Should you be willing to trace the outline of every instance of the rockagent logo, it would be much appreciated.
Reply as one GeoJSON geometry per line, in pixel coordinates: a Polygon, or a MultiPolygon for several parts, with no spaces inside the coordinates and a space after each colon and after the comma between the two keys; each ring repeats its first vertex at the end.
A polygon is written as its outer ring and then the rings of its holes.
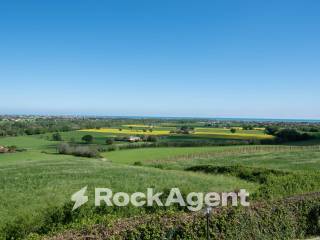
{"type": "MultiPolygon", "coordinates": [[[[183,207],[187,207],[190,211],[199,211],[205,206],[210,207],[225,206],[229,205],[236,206],[240,205],[248,207],[251,204],[248,202],[249,192],[241,188],[239,192],[224,192],[220,193],[214,192],[210,192],[205,194],[200,192],[192,192],[187,195],[185,199],[183,197],[179,189],[180,188],[172,188],[168,196],[165,201],[161,200],[161,196],[163,196],[163,192],[155,192],[153,188],[147,188],[146,193],[142,192],[137,192],[130,194],[122,192],[113,193],[111,189],[107,188],[95,188],[95,206],[100,206],[104,204],[108,206],[114,206],[123,207],[131,204],[136,207],[151,206],[155,204],[160,207],[164,206],[168,207],[174,204],[177,204],[183,207]]],[[[86,194],[87,186],[72,194],[71,200],[75,203],[72,210],[76,209],[88,202],[89,198],[86,194]]]]}

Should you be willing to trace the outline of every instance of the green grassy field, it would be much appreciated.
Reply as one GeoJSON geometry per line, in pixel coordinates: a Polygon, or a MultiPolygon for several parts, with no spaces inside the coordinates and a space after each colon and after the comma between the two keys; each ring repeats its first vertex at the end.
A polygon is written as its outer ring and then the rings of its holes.
{"type": "MultiPolygon", "coordinates": [[[[102,153],[103,159],[84,158],[57,154],[55,149],[58,142],[50,141],[50,134],[42,135],[0,138],[0,145],[13,145],[27,150],[23,152],[0,154],[0,217],[0,229],[4,228],[6,224],[20,218],[30,224],[37,224],[42,221],[45,209],[49,207],[60,206],[70,201],[71,194],[88,185],[90,195],[94,187],[108,187],[114,190],[127,192],[144,191],[147,187],[152,187],[160,191],[167,188],[178,187],[184,192],[197,191],[205,192],[212,191],[230,191],[244,187],[252,193],[259,187],[259,183],[249,182],[231,175],[211,174],[196,172],[185,171],[187,167],[209,164],[219,166],[238,165],[296,172],[313,171],[320,169],[320,150],[317,145],[312,147],[294,146],[239,146],[217,147],[190,147],[150,148],[112,151],[102,153]],[[142,166],[136,166],[138,161],[142,166]]],[[[84,132],[73,131],[61,133],[63,140],[80,142],[84,132]]],[[[104,144],[107,135],[103,133],[92,133],[95,144],[104,144]]]]}
{"type": "Polygon", "coordinates": [[[111,161],[117,163],[133,164],[137,161],[149,166],[159,166],[160,163],[164,168],[174,169],[181,169],[195,165],[207,164],[216,165],[241,165],[255,167],[260,167],[272,169],[277,169],[297,171],[315,170],[320,169],[320,148],[311,148],[312,152],[308,147],[305,148],[281,146],[257,146],[234,146],[230,147],[203,147],[181,148],[169,148],[141,149],[124,150],[115,152],[105,153],[104,156],[111,161]]]}
{"type": "MultiPolygon", "coordinates": [[[[130,166],[132,156],[130,152],[122,151],[129,154],[115,160],[109,161],[54,154],[54,147],[56,142],[46,140],[43,136],[25,136],[21,137],[0,138],[0,145],[16,145],[20,148],[26,148],[28,151],[0,155],[0,178],[1,182],[0,189],[0,204],[0,228],[6,223],[20,217],[28,219],[30,223],[41,221],[43,210],[49,206],[61,205],[70,199],[71,194],[85,186],[89,188],[99,187],[108,187],[118,191],[132,192],[143,191],[148,187],[153,187],[159,190],[175,187],[179,187],[183,191],[230,191],[237,188],[255,189],[257,185],[229,176],[217,175],[211,175],[181,171],[179,170],[165,171],[155,168],[130,166]]],[[[202,148],[166,149],[147,149],[150,151],[136,151],[136,159],[152,159],[156,156],[160,158],[167,157],[167,153],[172,156],[186,152],[201,152],[202,148]]],[[[78,137],[73,132],[72,137],[78,137]]],[[[64,137],[69,136],[65,132],[64,137]]]]}

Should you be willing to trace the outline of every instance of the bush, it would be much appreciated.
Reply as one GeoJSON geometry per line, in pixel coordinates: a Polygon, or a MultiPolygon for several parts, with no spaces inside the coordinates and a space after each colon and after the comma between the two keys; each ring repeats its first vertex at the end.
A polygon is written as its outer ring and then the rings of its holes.
{"type": "Polygon", "coordinates": [[[309,131],[312,132],[319,132],[320,131],[319,128],[312,127],[312,129],[311,127],[309,131]]]}
{"type": "Polygon", "coordinates": [[[9,146],[7,147],[9,152],[12,153],[16,152],[18,150],[17,146],[13,145],[11,146],[9,146]]]}
{"type": "Polygon", "coordinates": [[[265,183],[261,185],[256,194],[257,198],[266,199],[273,199],[296,194],[301,194],[309,192],[320,191],[320,175],[317,173],[311,173],[306,174],[302,173],[293,173],[282,175],[269,175],[266,179],[265,183]]]}
{"type": "Polygon", "coordinates": [[[194,128],[193,127],[185,126],[180,126],[182,127],[175,129],[177,130],[171,130],[170,133],[183,134],[191,134],[194,130],[194,128]]]}
{"type": "Polygon", "coordinates": [[[245,125],[241,128],[243,128],[243,130],[254,130],[254,127],[251,125],[245,125]]]}
{"type": "MultiPolygon", "coordinates": [[[[42,219],[33,223],[26,220],[20,219],[7,223],[4,229],[1,229],[4,235],[4,239],[20,239],[29,235],[30,239],[37,239],[41,235],[64,229],[73,223],[77,226],[83,222],[95,223],[79,230],[66,231],[67,237],[63,233],[59,233],[59,239],[83,239],[83,234],[99,239],[117,239],[121,240],[152,239],[184,239],[188,240],[205,239],[206,229],[206,219],[202,212],[196,213],[185,212],[177,207],[161,211],[158,207],[124,208],[106,207],[93,208],[87,205],[80,208],[75,211],[71,211],[74,202],[68,202],[62,206],[50,207],[44,211],[42,219]],[[120,218],[138,214],[141,215],[131,218],[120,218]],[[117,216],[118,220],[105,222],[110,219],[117,216]]],[[[237,239],[241,240],[254,239],[303,239],[310,235],[320,235],[320,192],[311,194],[298,195],[280,200],[275,200],[268,202],[260,202],[252,203],[250,207],[216,207],[210,218],[209,225],[210,239],[214,240],[223,239],[237,239]]],[[[167,190],[164,190],[163,200],[167,197],[167,190]]]]}
{"type": "Polygon", "coordinates": [[[235,128],[231,128],[230,131],[232,133],[236,133],[237,130],[235,128]]]}
{"type": "Polygon", "coordinates": [[[115,145],[110,145],[107,149],[107,151],[115,151],[119,148],[115,145]]]}
{"type": "Polygon", "coordinates": [[[111,138],[107,138],[106,141],[106,145],[112,145],[114,142],[115,141],[111,138]]]}
{"type": "Polygon", "coordinates": [[[301,133],[294,129],[283,129],[279,131],[278,131],[275,135],[280,142],[298,141],[311,139],[315,137],[307,133],[301,133]]]}
{"type": "Polygon", "coordinates": [[[62,143],[58,145],[57,148],[58,153],[63,154],[71,154],[72,150],[72,149],[69,144],[65,143],[62,143]]]}
{"type": "Polygon", "coordinates": [[[274,135],[278,132],[279,128],[276,126],[267,126],[265,129],[265,133],[269,135],[274,135]]]}
{"type": "MultiPolygon", "coordinates": [[[[318,210],[320,207],[320,197],[318,193],[313,195],[298,196],[293,198],[267,203],[253,205],[252,207],[246,208],[241,207],[237,208],[219,208],[210,216],[209,227],[210,239],[214,240],[223,239],[236,239],[240,240],[255,239],[292,239],[303,238],[311,234],[318,234],[320,229],[318,224],[314,223],[319,221],[318,210]]],[[[130,240],[139,239],[183,239],[188,240],[201,239],[205,239],[206,233],[206,223],[205,218],[202,213],[192,216],[189,214],[180,214],[169,216],[168,215],[162,216],[157,215],[150,218],[141,219],[141,221],[128,221],[129,227],[115,234],[116,239],[126,239],[130,240]]],[[[122,222],[122,225],[128,226],[122,222]]]]}
{"type": "Polygon", "coordinates": [[[53,133],[52,136],[52,140],[55,141],[62,141],[62,135],[61,137],[60,133],[56,132],[58,133],[53,133]]]}
{"type": "Polygon", "coordinates": [[[185,169],[191,171],[199,171],[207,173],[216,174],[229,174],[240,178],[247,181],[257,182],[257,183],[261,184],[257,192],[251,196],[257,199],[274,199],[288,196],[296,194],[301,194],[309,192],[320,191],[320,174],[311,172],[307,174],[303,173],[295,173],[278,170],[259,168],[248,167],[240,166],[223,166],[203,165],[195,166],[185,169]]]}
{"type": "Polygon", "coordinates": [[[146,139],[147,142],[157,142],[158,140],[158,138],[157,137],[152,135],[148,135],[146,139]]]}
{"type": "Polygon", "coordinates": [[[93,136],[91,135],[85,135],[82,137],[82,141],[84,141],[86,143],[92,143],[93,139],[93,136]]]}
{"type": "Polygon", "coordinates": [[[59,154],[62,154],[71,155],[85,157],[93,158],[100,157],[100,155],[98,150],[91,147],[79,145],[71,145],[67,143],[62,143],[57,146],[57,150],[59,154]]]}
{"type": "Polygon", "coordinates": [[[257,182],[261,184],[266,183],[269,177],[272,176],[282,176],[287,175],[290,173],[284,171],[269,169],[261,168],[257,168],[241,166],[237,165],[233,166],[223,166],[203,165],[199,165],[201,166],[196,166],[190,167],[185,170],[190,171],[199,171],[207,173],[218,174],[227,174],[238,177],[244,180],[248,181],[257,182]]]}
{"type": "MultiPolygon", "coordinates": [[[[276,239],[280,240],[285,239],[303,239],[310,235],[318,235],[320,232],[319,220],[320,204],[320,193],[300,195],[280,200],[268,202],[262,202],[254,204],[249,207],[220,207],[215,209],[209,220],[209,234],[211,240],[226,239],[236,239],[240,240],[255,239],[276,239]]],[[[59,234],[59,239],[82,239],[84,233],[88,236],[92,235],[97,239],[115,239],[122,240],[153,239],[182,239],[187,240],[202,239],[206,239],[206,218],[202,212],[196,213],[170,212],[158,213],[138,217],[122,219],[108,224],[91,226],[81,231],[69,231],[65,233],[59,234]]],[[[49,214],[46,221],[48,229],[43,229],[43,232],[47,232],[59,223],[66,223],[82,216],[81,209],[71,215],[66,211],[56,210],[57,214],[53,212],[49,214]]],[[[105,210],[101,209],[101,214],[106,214],[105,210]]]]}

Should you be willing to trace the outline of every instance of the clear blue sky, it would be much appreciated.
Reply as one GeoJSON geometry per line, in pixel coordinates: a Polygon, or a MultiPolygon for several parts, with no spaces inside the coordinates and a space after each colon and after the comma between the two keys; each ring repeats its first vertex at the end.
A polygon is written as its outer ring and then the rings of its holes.
{"type": "Polygon", "coordinates": [[[86,0],[22,1],[8,0],[0,2],[0,113],[32,113],[122,115],[238,117],[297,118],[320,118],[320,0],[287,0],[263,1],[251,0],[210,1],[162,0],[131,1],[86,0]]]}

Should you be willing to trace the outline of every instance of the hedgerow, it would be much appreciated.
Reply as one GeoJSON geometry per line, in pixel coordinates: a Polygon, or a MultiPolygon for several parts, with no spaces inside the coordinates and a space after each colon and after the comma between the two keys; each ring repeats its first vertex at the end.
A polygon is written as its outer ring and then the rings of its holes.
{"type": "MultiPolygon", "coordinates": [[[[256,239],[292,239],[303,238],[309,235],[315,235],[320,234],[320,193],[301,195],[281,200],[259,203],[257,203],[247,208],[243,207],[231,208],[216,208],[210,217],[209,227],[210,239],[214,240],[223,239],[235,239],[239,240],[256,239]]],[[[156,214],[148,216],[131,218],[119,220],[107,226],[99,225],[77,231],[67,231],[47,239],[55,240],[66,239],[83,239],[84,236],[90,236],[90,239],[136,240],[167,239],[182,239],[186,240],[205,239],[206,233],[206,223],[204,214],[200,213],[178,213],[174,214],[156,214]]]]}
{"type": "Polygon", "coordinates": [[[199,171],[207,173],[216,174],[229,174],[240,178],[244,180],[256,182],[261,183],[261,184],[267,182],[267,178],[271,176],[272,175],[279,176],[288,175],[289,173],[287,172],[278,170],[262,168],[257,168],[247,167],[239,165],[229,166],[224,166],[204,165],[200,165],[198,166],[193,166],[186,169],[188,171],[199,171]]]}
{"type": "Polygon", "coordinates": [[[92,147],[79,145],[74,145],[66,143],[62,143],[57,146],[57,150],[59,154],[62,154],[71,155],[84,157],[95,158],[100,157],[99,151],[96,149],[92,147]]]}
{"type": "Polygon", "coordinates": [[[256,182],[260,184],[259,189],[251,196],[255,199],[275,199],[292,195],[320,191],[320,176],[319,172],[290,172],[278,170],[270,169],[249,167],[236,165],[234,166],[225,166],[203,165],[189,167],[185,170],[192,171],[199,171],[212,174],[229,174],[240,178],[244,180],[256,182]]]}
{"type": "MultiPolygon", "coordinates": [[[[282,197],[295,194],[316,191],[320,191],[320,176],[316,173],[295,173],[269,169],[238,166],[208,166],[197,166],[187,169],[191,171],[201,171],[212,174],[229,174],[250,181],[260,183],[260,188],[250,197],[252,206],[248,208],[240,207],[216,208],[210,220],[210,233],[211,239],[295,239],[304,237],[308,235],[320,235],[320,193],[301,195],[283,199],[282,197]]],[[[158,207],[135,208],[131,206],[125,208],[107,207],[94,208],[89,206],[82,207],[76,211],[72,212],[72,204],[69,202],[62,206],[50,208],[45,211],[41,220],[34,223],[21,219],[8,223],[4,229],[5,239],[20,239],[30,234],[29,239],[39,239],[44,235],[51,233],[60,233],[51,238],[55,240],[66,239],[83,239],[83,236],[90,235],[92,239],[117,239],[121,240],[148,239],[205,239],[205,219],[203,213],[189,213],[182,207],[175,206],[165,209],[158,207]],[[71,231],[65,229],[76,229],[71,231]],[[120,219],[115,221],[111,219],[120,219]]],[[[164,198],[168,195],[168,191],[164,190],[164,198]]]]}
{"type": "Polygon", "coordinates": [[[220,140],[222,141],[217,140],[205,141],[194,140],[192,141],[172,141],[164,142],[166,141],[160,142],[149,142],[139,143],[123,144],[118,146],[118,150],[132,149],[143,148],[147,148],[168,147],[193,147],[214,146],[235,146],[259,144],[259,140],[220,140]]]}

